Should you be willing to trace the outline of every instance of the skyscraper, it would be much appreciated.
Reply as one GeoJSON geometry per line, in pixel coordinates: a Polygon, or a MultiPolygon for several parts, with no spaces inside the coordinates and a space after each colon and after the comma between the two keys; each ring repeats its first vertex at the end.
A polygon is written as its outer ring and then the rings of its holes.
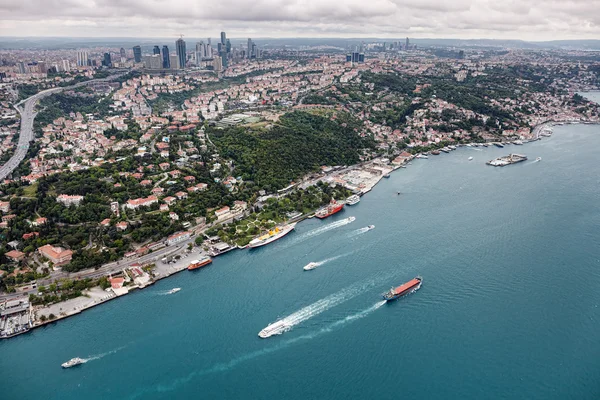
{"type": "Polygon", "coordinates": [[[253,43],[251,38],[248,38],[247,46],[247,50],[246,57],[247,59],[251,59],[252,57],[252,47],[253,43]]]}
{"type": "Polygon", "coordinates": [[[185,41],[181,38],[176,41],[176,51],[178,58],[178,64],[179,62],[178,68],[180,69],[184,69],[186,64],[186,45],[185,41]]]}
{"type": "Polygon", "coordinates": [[[165,69],[169,69],[171,68],[169,54],[169,50],[168,46],[164,45],[162,49],[163,68],[165,69]]]}
{"type": "Polygon", "coordinates": [[[26,73],[26,69],[25,64],[24,62],[18,62],[17,67],[18,65],[18,70],[20,74],[24,74],[26,73]]]}
{"type": "Polygon", "coordinates": [[[161,54],[160,47],[157,45],[155,45],[153,49],[153,54],[155,55],[159,55],[161,54]]]}
{"type": "Polygon", "coordinates": [[[111,56],[110,53],[106,52],[108,53],[104,53],[104,55],[102,63],[103,66],[110,67],[112,66],[111,56]]]}
{"type": "Polygon", "coordinates": [[[221,41],[220,43],[224,46],[226,43],[226,34],[225,32],[221,32],[221,41]]]}
{"type": "Polygon", "coordinates": [[[127,58],[125,49],[124,48],[120,48],[120,61],[122,62],[126,62],[127,58]]]}
{"type": "Polygon", "coordinates": [[[405,50],[408,50],[409,46],[409,39],[407,36],[406,39],[405,50]]]}
{"type": "Polygon", "coordinates": [[[80,66],[88,66],[89,56],[88,52],[84,51],[78,51],[77,54],[77,65],[80,66]]]}
{"type": "Polygon", "coordinates": [[[61,67],[62,71],[66,71],[66,72],[70,71],[70,64],[69,60],[62,60],[61,63],[61,67]]]}
{"type": "Polygon", "coordinates": [[[226,41],[225,48],[227,53],[230,53],[231,51],[231,43],[229,39],[226,39],[226,41]]]}
{"type": "Polygon", "coordinates": [[[134,60],[136,63],[140,63],[142,59],[142,53],[141,48],[138,44],[137,46],[134,46],[133,49],[134,60]]]}

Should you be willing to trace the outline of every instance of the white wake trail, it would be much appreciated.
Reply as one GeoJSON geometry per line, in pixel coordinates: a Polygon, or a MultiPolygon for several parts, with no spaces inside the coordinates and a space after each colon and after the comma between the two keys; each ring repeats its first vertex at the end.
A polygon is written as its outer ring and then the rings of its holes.
{"type": "Polygon", "coordinates": [[[100,359],[108,355],[113,354],[125,348],[125,346],[123,346],[116,349],[103,353],[95,355],[93,355],[83,359],[85,363],[86,362],[87,362],[100,359]]]}

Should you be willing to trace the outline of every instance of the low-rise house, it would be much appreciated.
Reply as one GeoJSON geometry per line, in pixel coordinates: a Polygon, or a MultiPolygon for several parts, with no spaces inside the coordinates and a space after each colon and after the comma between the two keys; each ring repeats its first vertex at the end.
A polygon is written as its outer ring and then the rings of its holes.
{"type": "Polygon", "coordinates": [[[21,261],[25,257],[25,253],[22,252],[17,250],[12,250],[4,254],[6,257],[15,262],[21,261]]]}
{"type": "Polygon", "coordinates": [[[68,207],[72,205],[78,206],[82,201],[83,201],[84,197],[79,195],[70,195],[62,194],[58,196],[56,200],[60,203],[68,207]]]}
{"type": "Polygon", "coordinates": [[[122,231],[123,231],[127,230],[128,226],[128,223],[126,221],[123,221],[119,222],[115,225],[117,230],[122,231]]]}
{"type": "Polygon", "coordinates": [[[158,202],[158,198],[154,195],[151,195],[146,198],[141,198],[128,200],[126,204],[124,205],[129,209],[136,209],[140,207],[145,206],[143,207],[149,206],[158,202]]]}
{"type": "Polygon", "coordinates": [[[191,236],[191,232],[187,231],[182,231],[184,232],[179,232],[172,235],[167,238],[166,242],[168,246],[174,245],[184,241],[190,238],[191,236]]]}

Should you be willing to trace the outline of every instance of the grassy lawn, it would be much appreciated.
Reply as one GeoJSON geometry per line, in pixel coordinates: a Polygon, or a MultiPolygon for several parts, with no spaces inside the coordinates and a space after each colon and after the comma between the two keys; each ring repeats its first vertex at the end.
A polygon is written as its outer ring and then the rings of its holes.
{"type": "Polygon", "coordinates": [[[24,186],[23,192],[23,196],[28,197],[35,197],[37,193],[38,184],[37,182],[33,184],[25,187],[24,186]]]}

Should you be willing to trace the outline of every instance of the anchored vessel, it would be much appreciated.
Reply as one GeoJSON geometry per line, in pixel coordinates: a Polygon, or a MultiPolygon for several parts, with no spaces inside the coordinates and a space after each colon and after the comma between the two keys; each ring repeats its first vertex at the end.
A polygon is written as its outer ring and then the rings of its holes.
{"type": "Polygon", "coordinates": [[[319,266],[319,264],[315,262],[311,262],[302,268],[306,271],[308,271],[314,269],[319,266]]]}
{"type": "Polygon", "coordinates": [[[322,219],[326,218],[342,210],[344,206],[344,202],[338,202],[334,199],[332,199],[327,207],[325,207],[317,211],[315,214],[316,217],[322,219]]]}
{"type": "Polygon", "coordinates": [[[212,259],[209,257],[205,257],[200,260],[193,260],[190,264],[187,269],[191,271],[200,268],[209,264],[212,263],[212,259]]]}
{"type": "Polygon", "coordinates": [[[352,195],[346,199],[346,205],[354,205],[360,202],[360,197],[357,195],[352,195]]]}
{"type": "Polygon", "coordinates": [[[273,242],[277,240],[291,232],[295,227],[296,223],[291,223],[293,224],[288,224],[283,226],[277,227],[271,230],[267,233],[254,239],[249,243],[249,247],[252,248],[260,247],[273,242]]]}
{"type": "Polygon", "coordinates": [[[486,164],[493,166],[504,166],[508,165],[513,164],[527,160],[527,156],[519,154],[510,154],[507,156],[501,157],[488,161],[486,164]]]}
{"type": "Polygon", "coordinates": [[[82,364],[86,362],[87,361],[78,357],[76,357],[60,365],[64,368],[68,368],[82,364]]]}
{"type": "Polygon", "coordinates": [[[413,279],[395,288],[392,288],[387,292],[383,294],[383,298],[387,301],[391,301],[420,288],[422,281],[422,277],[418,276],[413,279]]]}

